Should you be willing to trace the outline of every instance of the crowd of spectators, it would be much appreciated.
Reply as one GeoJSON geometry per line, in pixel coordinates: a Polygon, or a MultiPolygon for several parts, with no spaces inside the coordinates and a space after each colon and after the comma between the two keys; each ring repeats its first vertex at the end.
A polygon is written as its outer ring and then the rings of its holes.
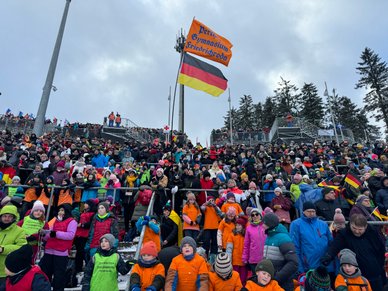
{"type": "MultiPolygon", "coordinates": [[[[34,201],[41,201],[45,212],[59,221],[73,217],[76,221],[74,229],[85,227],[80,218],[92,209],[98,212],[93,220],[84,224],[91,229],[79,241],[87,261],[98,250],[99,238],[109,232],[116,240],[129,239],[145,226],[153,242],[159,237],[158,249],[178,244],[180,235],[184,235],[204,244],[206,256],[213,263],[218,252],[224,251],[234,254],[233,246],[239,241],[238,234],[259,226],[263,245],[252,248],[250,244],[259,242],[255,239],[241,243],[241,262],[233,261],[254,274],[262,258],[270,259],[275,266],[274,277],[285,290],[292,290],[292,278],[324,265],[334,281],[339,269],[336,254],[346,247],[356,254],[360,270],[369,281],[374,290],[382,290],[386,280],[384,268],[385,240],[385,227],[368,225],[366,221],[383,221],[387,213],[388,203],[388,147],[383,141],[372,144],[324,143],[317,141],[312,144],[259,144],[253,148],[242,144],[204,147],[183,139],[172,142],[161,142],[157,137],[150,143],[132,141],[122,143],[98,138],[74,137],[57,133],[47,133],[40,137],[4,131],[0,133],[0,171],[2,175],[2,205],[18,205],[21,218],[38,209],[34,201]],[[155,193],[154,218],[138,214],[136,221],[133,216],[139,206],[148,206],[152,192],[155,193]],[[167,229],[180,224],[183,220],[183,230],[177,230],[173,239],[167,229]],[[124,215],[124,229],[119,233],[116,219],[120,215],[124,215]],[[208,214],[220,222],[215,226],[207,221],[208,214]],[[258,257],[251,259],[253,249],[259,253],[258,257]],[[330,226],[325,221],[335,221],[330,226]],[[178,218],[170,218],[173,212],[178,218]],[[368,250],[367,256],[362,250],[368,250]]],[[[65,251],[55,249],[43,261],[63,266],[65,251]]],[[[57,237],[52,227],[45,236],[65,241],[66,237],[57,237]]],[[[59,277],[62,269],[49,275],[59,277]]],[[[66,227],[71,228],[72,222],[68,220],[66,227]]]]}

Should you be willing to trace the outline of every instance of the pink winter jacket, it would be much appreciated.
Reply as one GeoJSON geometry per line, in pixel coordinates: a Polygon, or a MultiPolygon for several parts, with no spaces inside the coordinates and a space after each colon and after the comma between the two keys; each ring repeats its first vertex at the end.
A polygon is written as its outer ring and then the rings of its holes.
{"type": "Polygon", "coordinates": [[[263,259],[263,253],[266,237],[262,223],[258,224],[260,225],[249,224],[246,229],[246,233],[245,235],[243,252],[242,256],[242,260],[244,263],[255,264],[259,262],[263,259]]]}

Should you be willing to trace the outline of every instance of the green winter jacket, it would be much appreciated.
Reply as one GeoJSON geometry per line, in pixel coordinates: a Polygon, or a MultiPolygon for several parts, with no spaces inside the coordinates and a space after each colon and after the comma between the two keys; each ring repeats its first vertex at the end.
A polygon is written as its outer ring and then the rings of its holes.
{"type": "Polygon", "coordinates": [[[23,245],[27,244],[25,231],[20,227],[15,224],[19,216],[18,212],[16,207],[12,205],[6,205],[1,209],[0,214],[0,219],[3,214],[13,214],[16,218],[14,223],[4,229],[0,229],[0,246],[3,250],[0,254],[0,278],[6,277],[5,270],[5,260],[8,254],[18,249],[23,245]]]}

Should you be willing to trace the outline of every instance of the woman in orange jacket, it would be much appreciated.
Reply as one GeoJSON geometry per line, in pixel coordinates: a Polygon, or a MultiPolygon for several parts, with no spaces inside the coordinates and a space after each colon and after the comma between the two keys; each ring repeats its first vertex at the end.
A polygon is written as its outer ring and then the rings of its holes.
{"type": "Polygon", "coordinates": [[[273,279],[275,271],[272,262],[269,260],[265,259],[257,264],[256,269],[256,276],[255,276],[248,280],[245,287],[240,290],[245,291],[260,291],[264,290],[273,291],[284,291],[284,289],[280,287],[277,281],[273,279]]]}

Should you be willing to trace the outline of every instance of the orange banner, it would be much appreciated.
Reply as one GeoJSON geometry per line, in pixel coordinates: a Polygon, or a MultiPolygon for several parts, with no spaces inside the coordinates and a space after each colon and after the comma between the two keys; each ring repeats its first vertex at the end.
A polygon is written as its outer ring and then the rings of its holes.
{"type": "Polygon", "coordinates": [[[233,45],[225,38],[221,36],[216,33],[211,29],[205,25],[198,21],[194,19],[190,28],[187,38],[185,46],[184,51],[189,52],[228,66],[228,64],[232,56],[232,53],[231,49],[233,45]]]}

